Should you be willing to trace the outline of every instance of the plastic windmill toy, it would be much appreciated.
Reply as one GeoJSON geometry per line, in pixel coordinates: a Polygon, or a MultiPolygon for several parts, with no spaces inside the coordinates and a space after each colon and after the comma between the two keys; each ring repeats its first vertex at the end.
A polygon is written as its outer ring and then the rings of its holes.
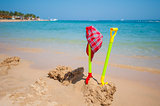
{"type": "MultiPolygon", "coordinates": [[[[93,77],[92,74],[92,61],[94,54],[95,53],[101,48],[103,40],[103,36],[97,29],[92,26],[88,26],[90,27],[86,27],[86,37],[88,42],[86,50],[86,52],[88,56],[88,76],[85,81],[86,84],[88,84],[90,78],[93,77]]],[[[108,82],[104,82],[105,75],[109,59],[112,47],[113,41],[114,43],[114,38],[118,30],[118,28],[111,28],[110,31],[110,40],[108,50],[106,57],[104,66],[103,71],[101,77],[101,85],[103,86],[104,84],[108,84],[108,82]],[[115,33],[112,35],[113,30],[115,33]]]]}

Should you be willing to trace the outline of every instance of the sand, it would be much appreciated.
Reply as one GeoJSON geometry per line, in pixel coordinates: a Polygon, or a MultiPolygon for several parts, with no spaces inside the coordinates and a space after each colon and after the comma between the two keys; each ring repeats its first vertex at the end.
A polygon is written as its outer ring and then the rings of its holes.
{"type": "MultiPolygon", "coordinates": [[[[71,67],[61,66],[57,66],[56,68],[48,73],[44,74],[44,76],[39,76],[39,78],[35,80],[32,84],[28,84],[28,86],[21,87],[12,89],[13,86],[2,85],[0,91],[5,93],[0,95],[1,96],[0,105],[9,105],[22,106],[26,105],[31,106],[35,105],[42,106],[52,106],[56,105],[58,106],[62,105],[72,106],[78,103],[78,102],[84,105],[88,105],[99,106],[104,105],[109,106],[113,100],[113,95],[116,90],[115,91],[115,86],[109,84],[103,87],[102,87],[97,83],[91,83],[91,85],[85,85],[84,81],[85,77],[83,73],[84,73],[84,69],[83,67],[79,67],[79,68],[73,70],[71,67]],[[69,89],[67,90],[71,91],[66,93],[66,96],[71,95],[71,98],[77,98],[73,104],[72,102],[66,103],[69,101],[64,101],[64,103],[59,102],[60,98],[58,101],[56,96],[60,96],[61,99],[63,95],[64,97],[63,93],[56,94],[53,92],[58,92],[55,88],[64,86],[66,87],[61,90],[65,91],[64,89],[69,89]],[[61,86],[59,86],[53,82],[57,81],[55,82],[61,86]],[[5,90],[6,87],[11,90],[5,90]],[[79,96],[81,99],[81,101],[78,100],[79,96]],[[93,89],[95,90],[93,93],[93,89]],[[78,84],[76,83],[79,82],[78,84]]],[[[11,66],[17,66],[20,62],[20,58],[18,57],[11,57],[7,58],[1,62],[1,71],[4,71],[2,67],[7,67],[11,67],[6,71],[12,71],[16,77],[16,74],[13,69],[15,68],[11,66]]],[[[9,72],[6,74],[1,73],[1,75],[5,76],[5,78],[8,76],[9,79],[9,72]]],[[[22,84],[17,82],[19,81],[14,81],[18,84],[20,85],[22,84]]],[[[25,75],[25,71],[23,71],[24,73],[25,75]]],[[[2,84],[2,79],[1,82],[2,84]]]]}
{"type": "Polygon", "coordinates": [[[85,98],[87,105],[92,106],[110,106],[113,100],[113,96],[116,91],[116,88],[114,84],[113,83],[109,83],[109,84],[102,86],[98,84],[100,83],[97,83],[95,79],[91,78],[88,85],[83,85],[82,88],[83,94],[85,98]]]}
{"type": "Polygon", "coordinates": [[[9,57],[11,58],[7,58],[0,63],[0,76],[8,74],[8,70],[11,69],[12,66],[15,66],[19,64],[20,60],[20,58],[18,57],[9,57]]]}
{"type": "Polygon", "coordinates": [[[19,22],[32,21],[50,21],[48,20],[43,19],[39,20],[18,20],[6,19],[0,19],[0,22],[19,22]]]}
{"type": "Polygon", "coordinates": [[[43,52],[43,49],[39,48],[15,48],[18,50],[23,52],[34,53],[39,53],[43,52]]]}
{"type": "Polygon", "coordinates": [[[18,20],[6,19],[0,19],[0,22],[21,22],[28,21],[32,21],[30,20],[18,20]]]}
{"type": "Polygon", "coordinates": [[[17,51],[29,53],[41,53],[45,51],[41,48],[24,48],[16,47],[12,45],[11,45],[0,43],[0,47],[1,51],[11,51],[9,52],[13,51],[12,52],[16,50],[17,51]]]}
{"type": "Polygon", "coordinates": [[[151,87],[153,86],[145,86],[135,81],[118,78],[110,77],[112,76],[107,76],[107,80],[110,81],[108,85],[101,87],[99,83],[100,76],[94,73],[93,75],[94,77],[90,79],[89,84],[85,85],[84,83],[87,73],[84,73],[85,69],[81,67],[72,68],[67,66],[61,66],[53,67],[49,70],[43,70],[32,68],[31,67],[32,62],[22,59],[18,57],[11,57],[11,58],[6,55],[0,54],[0,60],[1,64],[0,71],[7,70],[7,74],[0,73],[0,106],[25,106],[23,105],[32,106],[37,106],[35,105],[42,106],[81,106],[105,106],[109,105],[114,106],[159,106],[160,104],[159,99],[160,101],[160,91],[151,87]],[[4,67],[11,67],[9,68],[2,68],[4,67]],[[68,75],[65,77],[63,76],[68,75]]]}
{"type": "Polygon", "coordinates": [[[91,78],[88,85],[87,85],[80,80],[85,79],[83,72],[84,72],[84,68],[82,67],[72,70],[72,68],[71,67],[61,66],[57,66],[56,69],[48,73],[49,77],[55,79],[53,80],[57,80],[64,85],[74,84],[76,85],[73,85],[78,87],[75,87],[81,90],[79,91],[82,92],[85,100],[85,103],[90,106],[109,106],[113,100],[113,96],[116,91],[116,88],[114,84],[110,84],[110,83],[106,85],[102,86],[94,80],[91,78]],[[76,84],[77,81],[82,82],[77,86],[76,84]]]}
{"type": "MultiPolygon", "coordinates": [[[[117,64],[113,63],[109,63],[108,65],[114,67],[122,68],[125,69],[129,69],[139,71],[146,72],[150,72],[156,74],[160,74],[160,69],[153,68],[145,67],[135,66],[131,65],[117,64]]],[[[96,61],[95,63],[97,64],[104,65],[104,62],[96,61]]]]}
{"type": "Polygon", "coordinates": [[[72,68],[71,67],[61,66],[57,66],[55,70],[51,71],[48,73],[49,77],[55,79],[53,80],[58,80],[60,82],[64,85],[69,85],[70,83],[74,84],[78,81],[82,79],[84,75],[83,72],[84,72],[84,68],[82,67],[80,67],[76,69],[72,70],[72,68]]]}
{"type": "MultiPolygon", "coordinates": [[[[108,66],[119,68],[123,69],[136,70],[134,71],[148,72],[155,74],[160,74],[160,69],[156,68],[148,67],[149,66],[145,67],[139,66],[129,65],[123,64],[109,63],[108,66]]],[[[132,56],[135,58],[139,58],[137,59],[144,58],[142,59],[146,58],[144,59],[150,59],[151,61],[151,58],[150,58],[146,56],[147,57],[143,56],[132,56]]],[[[94,61],[95,64],[102,65],[103,66],[104,65],[104,61],[94,61]]],[[[88,57],[78,57],[75,59],[85,60],[86,62],[87,58],[88,57]]],[[[152,57],[155,58],[159,58],[157,57],[152,57]]]]}

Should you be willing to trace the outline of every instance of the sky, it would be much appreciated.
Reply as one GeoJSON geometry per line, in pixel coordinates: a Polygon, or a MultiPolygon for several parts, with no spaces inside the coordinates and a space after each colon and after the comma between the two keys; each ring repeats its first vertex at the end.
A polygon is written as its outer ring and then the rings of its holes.
{"type": "Polygon", "coordinates": [[[38,16],[43,19],[47,19],[56,18],[60,20],[118,20],[122,19],[127,20],[160,20],[160,0],[0,0],[0,10],[12,11],[16,11],[24,13],[32,13],[38,16]]]}

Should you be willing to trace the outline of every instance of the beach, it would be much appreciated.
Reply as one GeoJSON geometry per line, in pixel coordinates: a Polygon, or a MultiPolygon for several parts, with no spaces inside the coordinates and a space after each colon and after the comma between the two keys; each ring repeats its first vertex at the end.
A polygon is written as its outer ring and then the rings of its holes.
{"type": "MultiPolygon", "coordinates": [[[[113,96],[113,100],[111,106],[151,106],[159,106],[160,92],[160,82],[159,84],[160,76],[160,52],[159,47],[160,33],[158,28],[160,27],[159,23],[142,22],[138,23],[137,21],[133,22],[115,22],[109,21],[105,22],[79,21],[58,21],[56,22],[34,22],[12,23],[0,23],[0,62],[3,62],[6,58],[16,56],[20,58],[19,63],[7,69],[4,73],[0,73],[0,82],[1,86],[0,103],[2,105],[16,105],[20,103],[30,105],[37,105],[35,104],[43,105],[45,104],[59,106],[73,106],[77,105],[82,106],[88,105],[85,101],[86,99],[81,89],[83,88],[84,82],[88,72],[88,57],[85,51],[87,43],[85,36],[85,26],[94,25],[104,36],[102,48],[95,55],[92,64],[93,76],[99,83],[102,72],[109,41],[109,27],[119,27],[119,31],[116,36],[106,74],[105,81],[115,84],[116,90],[113,96]],[[75,69],[79,67],[84,67],[84,78],[67,86],[65,86],[59,82],[48,77],[48,73],[59,65],[71,67],[75,69]],[[34,89],[37,86],[34,82],[38,82],[38,93],[42,93],[38,98],[34,91],[29,95],[26,94],[30,91],[30,87],[32,84],[34,89]],[[42,87],[44,91],[40,91],[42,87]]],[[[3,71],[5,67],[0,70],[3,71]]]]}
{"type": "Polygon", "coordinates": [[[0,19],[0,22],[19,22],[28,21],[30,20],[15,20],[9,19],[11,20],[7,19],[0,19]]]}
{"type": "MultiPolygon", "coordinates": [[[[24,60],[20,60],[20,61],[19,65],[12,67],[11,68],[6,75],[1,75],[1,79],[0,81],[1,85],[0,104],[3,105],[16,105],[20,103],[25,104],[32,105],[39,104],[39,106],[44,105],[44,104],[50,106],[50,105],[61,106],[65,105],[70,106],[78,105],[79,106],[85,106],[86,104],[83,96],[80,89],[79,84],[80,83],[84,83],[83,79],[75,84],[68,86],[67,87],[61,84],[54,80],[47,77],[47,75],[50,70],[56,68],[54,67],[49,70],[43,70],[32,68],[31,67],[32,62],[24,60]],[[32,95],[30,96],[35,96],[35,98],[31,100],[24,100],[19,98],[31,98],[27,95],[29,90],[25,90],[33,84],[38,80],[40,79],[40,78],[48,84],[44,86],[43,90],[47,89],[47,93],[43,94],[41,98],[39,99],[36,95],[32,95]]],[[[158,88],[153,88],[152,86],[148,86],[144,85],[141,83],[134,80],[131,80],[120,78],[109,76],[107,76],[107,81],[115,83],[117,90],[114,96],[113,102],[111,106],[122,106],[127,105],[136,106],[143,105],[148,106],[152,105],[157,106],[159,105],[159,96],[160,92],[158,88]]],[[[99,80],[101,76],[97,74],[93,74],[95,79],[99,80]]],[[[1,60],[8,57],[10,57],[6,55],[1,55],[1,60]]],[[[84,74],[87,75],[87,73],[84,74]]],[[[42,91],[37,91],[40,92],[42,91]]]]}
{"type": "Polygon", "coordinates": [[[0,22],[19,22],[32,21],[49,21],[47,20],[42,20],[44,19],[38,20],[23,20],[19,19],[17,20],[13,19],[15,20],[11,19],[0,19],[0,22]]]}

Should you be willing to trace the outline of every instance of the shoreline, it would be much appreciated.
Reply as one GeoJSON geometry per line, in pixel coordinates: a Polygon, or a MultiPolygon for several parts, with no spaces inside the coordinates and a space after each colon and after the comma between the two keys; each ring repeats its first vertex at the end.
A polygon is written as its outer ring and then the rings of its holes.
{"type": "MultiPolygon", "coordinates": [[[[24,48],[7,45],[4,45],[0,44],[0,51],[1,49],[0,54],[3,54],[11,56],[18,56],[24,59],[32,62],[31,67],[40,70],[49,70],[52,68],[50,67],[55,67],[58,65],[68,65],[72,67],[76,68],[80,66],[85,67],[83,68],[88,69],[88,63],[87,59],[89,58],[83,56],[77,57],[77,55],[70,55],[70,52],[65,52],[57,50],[47,50],[49,49],[22,47],[24,48]]],[[[154,88],[160,88],[160,84],[158,83],[160,79],[160,75],[159,72],[155,72],[155,73],[153,72],[158,70],[153,68],[152,69],[149,67],[140,67],[132,65],[121,64],[117,64],[113,62],[111,62],[108,64],[108,68],[106,72],[106,78],[108,78],[108,76],[111,76],[122,79],[136,81],[143,85],[148,86],[148,87],[151,86],[154,88]]],[[[96,74],[101,75],[101,72],[103,71],[97,71],[99,70],[103,70],[103,61],[95,60],[94,60],[92,66],[93,64],[93,73],[96,74]]]]}
{"type": "Polygon", "coordinates": [[[50,21],[48,20],[43,20],[45,19],[39,20],[18,20],[6,19],[0,19],[0,22],[20,22],[33,21],[50,21]]]}
{"type": "MultiPolygon", "coordinates": [[[[66,51],[66,53],[63,51],[58,50],[54,49],[53,51],[45,48],[29,47],[16,47],[18,46],[8,44],[0,43],[0,49],[9,53],[14,51],[15,49],[16,51],[16,53],[21,53],[23,57],[27,57],[25,56],[26,52],[28,55],[28,53],[32,55],[33,54],[39,54],[44,53],[43,56],[46,53],[52,54],[52,53],[54,54],[50,57],[54,57],[56,55],[67,56],[68,51],[66,51]]],[[[123,69],[131,70],[141,72],[147,72],[151,74],[155,74],[160,75],[160,68],[145,66],[142,65],[128,64],[121,62],[123,63],[115,62],[117,63],[110,61],[111,62],[107,65],[110,67],[118,68],[123,69]]],[[[153,59],[152,57],[140,56],[142,57],[138,56],[125,56],[119,55],[121,56],[115,55],[115,58],[119,58],[119,59],[123,58],[136,59],[136,60],[143,59],[143,60],[148,59],[153,59]]],[[[77,54],[75,55],[74,55],[72,59],[81,61],[86,62],[87,58],[88,59],[87,57],[82,55],[83,56],[78,56],[77,54]]],[[[98,60],[95,58],[93,62],[93,64],[99,65],[103,67],[104,63],[103,59],[98,60]]],[[[157,59],[156,57],[153,58],[157,59]]],[[[98,57],[101,58],[103,57],[98,57]]],[[[113,57],[114,59],[114,56],[113,57]]]]}

